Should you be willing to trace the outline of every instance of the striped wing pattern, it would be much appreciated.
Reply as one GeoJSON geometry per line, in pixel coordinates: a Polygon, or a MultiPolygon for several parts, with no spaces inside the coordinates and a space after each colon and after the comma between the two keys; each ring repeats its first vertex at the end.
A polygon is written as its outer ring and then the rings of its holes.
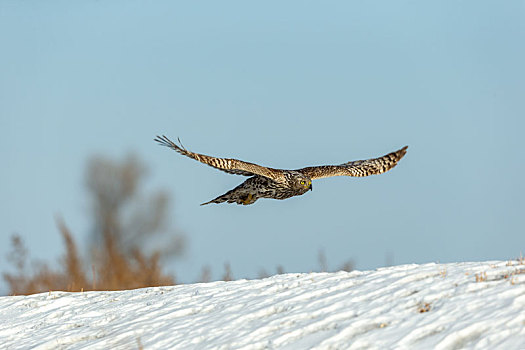
{"type": "Polygon", "coordinates": [[[337,176],[343,176],[362,177],[386,172],[396,166],[398,162],[406,153],[408,146],[405,147],[378,158],[363,160],[352,161],[339,165],[329,165],[309,167],[297,170],[313,180],[323,178],[337,176]]]}
{"type": "Polygon", "coordinates": [[[179,139],[179,146],[167,137],[163,135],[164,136],[157,136],[154,140],[161,145],[168,147],[183,155],[215,168],[231,174],[246,176],[260,175],[277,181],[282,181],[284,177],[282,170],[269,168],[255,164],[235,159],[225,158],[219,158],[196,153],[186,150],[179,139]]]}

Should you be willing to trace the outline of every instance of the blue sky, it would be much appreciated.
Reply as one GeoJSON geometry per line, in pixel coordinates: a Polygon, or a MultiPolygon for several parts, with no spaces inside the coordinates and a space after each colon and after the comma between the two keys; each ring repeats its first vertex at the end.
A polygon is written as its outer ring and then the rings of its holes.
{"type": "Polygon", "coordinates": [[[279,263],[289,272],[318,270],[317,251],[323,248],[331,270],[351,258],[359,270],[383,266],[388,255],[394,264],[516,258],[525,248],[524,216],[525,124],[525,2],[462,1],[418,2],[409,1],[253,2],[94,1],[72,2],[4,1],[0,3],[0,149],[3,165],[0,174],[0,270],[5,270],[9,236],[16,231],[24,237],[32,256],[54,262],[64,249],[53,216],[60,213],[82,244],[90,229],[88,196],[84,182],[85,161],[92,155],[101,154],[120,159],[133,151],[149,166],[146,190],[164,188],[173,196],[171,223],[189,239],[187,255],[170,266],[182,282],[195,281],[203,265],[210,265],[214,279],[221,277],[224,262],[230,262],[235,277],[255,277],[261,268],[273,273],[279,263]],[[261,200],[252,206],[220,205],[198,206],[240,183],[245,178],[222,173],[157,146],[152,140],[157,133],[180,139],[189,150],[213,155],[237,158],[277,168],[293,168],[375,157],[409,144],[408,154],[392,172],[368,178],[334,178],[315,181],[313,192],[284,201],[261,200]]]}

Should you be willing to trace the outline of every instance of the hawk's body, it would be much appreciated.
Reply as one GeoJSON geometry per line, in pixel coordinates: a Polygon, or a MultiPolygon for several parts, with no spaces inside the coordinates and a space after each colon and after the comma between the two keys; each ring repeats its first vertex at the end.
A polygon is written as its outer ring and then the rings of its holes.
{"type": "Polygon", "coordinates": [[[348,176],[359,177],[382,173],[392,169],[406,153],[407,145],[399,150],[378,158],[348,162],[340,165],[332,165],[309,167],[296,170],[290,170],[274,169],[234,159],[218,158],[191,152],[173,142],[164,136],[158,136],[155,141],[193,159],[231,174],[250,176],[245,182],[224,194],[201,205],[226,202],[246,205],[254,203],[259,198],[285,199],[303,194],[312,189],[312,180],[326,177],[339,176],[348,176]]]}
{"type": "Polygon", "coordinates": [[[263,176],[257,175],[249,178],[244,182],[235,188],[220,196],[208,202],[201,204],[202,205],[213,203],[220,203],[224,202],[242,204],[246,205],[254,203],[259,198],[270,198],[282,200],[295,196],[303,194],[309,190],[311,186],[311,181],[309,187],[305,187],[300,185],[295,188],[290,182],[293,179],[298,175],[290,171],[285,171],[285,176],[288,180],[285,182],[285,186],[280,182],[275,181],[263,176]]]}

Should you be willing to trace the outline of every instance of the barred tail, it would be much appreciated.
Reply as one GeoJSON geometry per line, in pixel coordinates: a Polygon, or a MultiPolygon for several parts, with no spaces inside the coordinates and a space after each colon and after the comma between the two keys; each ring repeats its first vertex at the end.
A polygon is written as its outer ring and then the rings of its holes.
{"type": "Polygon", "coordinates": [[[210,201],[200,204],[200,206],[208,205],[209,204],[214,203],[218,204],[222,203],[226,201],[226,199],[222,198],[222,196],[218,197],[210,201]]]}
{"type": "Polygon", "coordinates": [[[228,202],[231,203],[236,201],[234,200],[232,195],[235,189],[233,190],[231,190],[220,196],[216,197],[216,198],[204,203],[200,204],[201,206],[206,205],[213,203],[219,204],[224,202],[228,202]]]}
{"type": "Polygon", "coordinates": [[[200,204],[201,206],[213,203],[219,204],[225,202],[231,203],[235,203],[245,205],[253,204],[258,198],[250,193],[246,194],[247,193],[241,193],[236,189],[231,190],[224,194],[210,201],[200,204]]]}

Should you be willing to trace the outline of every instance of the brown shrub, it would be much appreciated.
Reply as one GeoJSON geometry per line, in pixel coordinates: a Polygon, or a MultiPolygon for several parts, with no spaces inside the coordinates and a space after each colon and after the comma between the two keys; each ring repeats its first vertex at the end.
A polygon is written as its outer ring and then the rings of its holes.
{"type": "Polygon", "coordinates": [[[166,242],[158,239],[158,233],[165,232],[168,197],[165,193],[159,192],[146,198],[138,194],[139,184],[145,173],[144,166],[135,158],[129,157],[120,163],[97,156],[88,163],[86,181],[89,193],[92,199],[92,216],[93,228],[91,238],[91,246],[88,252],[89,259],[82,259],[69,229],[61,218],[56,219],[57,226],[62,236],[65,246],[65,253],[57,269],[51,269],[45,264],[39,264],[30,272],[27,264],[29,257],[20,236],[14,235],[11,240],[12,250],[8,257],[15,268],[15,273],[3,273],[12,294],[29,294],[53,290],[75,291],[98,290],[116,290],[175,284],[175,278],[162,272],[162,258],[180,255],[184,247],[184,241],[181,235],[171,234],[171,242],[166,242]],[[152,240],[159,245],[151,244],[152,240]]]}

